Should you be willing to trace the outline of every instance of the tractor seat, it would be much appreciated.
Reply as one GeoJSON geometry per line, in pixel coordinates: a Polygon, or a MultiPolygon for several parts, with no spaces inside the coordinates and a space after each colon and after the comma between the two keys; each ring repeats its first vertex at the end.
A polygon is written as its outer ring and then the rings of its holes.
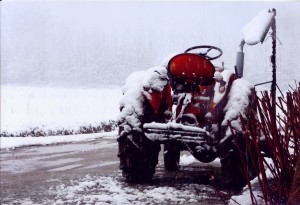
{"type": "Polygon", "coordinates": [[[188,53],[184,53],[175,56],[170,60],[167,67],[169,76],[173,90],[180,92],[188,92],[200,86],[206,86],[211,84],[214,82],[214,78],[215,68],[211,62],[205,58],[196,54],[188,53]]]}

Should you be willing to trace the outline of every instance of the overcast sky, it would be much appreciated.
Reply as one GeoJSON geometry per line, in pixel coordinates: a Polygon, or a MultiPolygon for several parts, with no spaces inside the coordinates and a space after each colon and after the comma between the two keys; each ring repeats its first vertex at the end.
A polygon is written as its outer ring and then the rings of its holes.
{"type": "MultiPolygon", "coordinates": [[[[235,56],[241,35],[241,30],[244,25],[263,9],[277,8],[277,20],[278,36],[283,45],[278,46],[278,61],[282,74],[282,83],[299,76],[299,60],[300,48],[299,44],[300,28],[299,22],[300,16],[300,2],[181,2],[157,1],[139,2],[65,1],[52,1],[40,2],[36,1],[16,2],[1,1],[1,83],[46,86],[72,86],[89,87],[101,86],[110,84],[121,85],[129,74],[136,70],[143,70],[152,66],[158,65],[165,56],[173,52],[183,52],[186,48],[197,45],[210,44],[221,48],[225,52],[219,60],[224,61],[226,65],[233,66],[235,62],[235,56]]],[[[269,59],[271,40],[267,40],[265,44],[254,47],[246,47],[245,77],[256,83],[271,76],[269,59]]]]}

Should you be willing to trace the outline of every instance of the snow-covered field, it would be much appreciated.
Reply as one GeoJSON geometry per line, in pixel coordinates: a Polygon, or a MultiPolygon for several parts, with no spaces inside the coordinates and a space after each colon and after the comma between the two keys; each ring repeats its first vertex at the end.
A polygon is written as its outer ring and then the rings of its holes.
{"type": "Polygon", "coordinates": [[[57,130],[61,129],[70,130],[77,130],[82,126],[96,126],[101,124],[101,122],[107,122],[110,120],[115,120],[119,112],[119,100],[122,95],[120,87],[86,89],[64,88],[32,87],[1,86],[1,133],[5,132],[10,133],[18,133],[35,128],[38,128],[44,130],[57,130]]]}

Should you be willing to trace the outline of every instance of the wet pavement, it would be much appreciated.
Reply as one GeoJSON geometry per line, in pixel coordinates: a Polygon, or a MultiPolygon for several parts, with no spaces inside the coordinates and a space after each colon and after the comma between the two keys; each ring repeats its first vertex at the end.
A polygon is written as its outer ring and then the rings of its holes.
{"type": "MultiPolygon", "coordinates": [[[[151,183],[139,185],[135,184],[128,184],[123,178],[119,169],[119,160],[117,156],[117,144],[116,139],[102,138],[93,141],[78,143],[61,144],[44,146],[35,146],[18,148],[11,150],[1,150],[0,184],[1,188],[0,199],[0,204],[171,204],[224,204],[219,195],[225,200],[229,200],[230,194],[225,191],[217,191],[218,189],[214,182],[210,180],[212,176],[218,176],[220,171],[220,165],[217,161],[209,164],[204,164],[197,161],[182,164],[180,170],[176,172],[168,172],[164,170],[163,163],[162,152],[160,152],[159,161],[155,174],[151,183]]],[[[189,155],[185,151],[181,155],[189,155]]],[[[216,184],[221,183],[216,180],[216,184]]]]}

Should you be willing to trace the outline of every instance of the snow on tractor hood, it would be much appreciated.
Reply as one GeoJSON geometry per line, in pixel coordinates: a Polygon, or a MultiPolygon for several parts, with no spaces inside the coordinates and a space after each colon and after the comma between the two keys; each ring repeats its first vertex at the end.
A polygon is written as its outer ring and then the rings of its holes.
{"type": "Polygon", "coordinates": [[[140,129],[141,123],[139,119],[143,114],[143,107],[144,97],[141,91],[141,83],[144,77],[146,72],[144,71],[139,71],[132,73],[126,80],[125,84],[122,88],[123,96],[120,102],[120,111],[121,111],[118,117],[118,123],[120,124],[124,124],[124,130],[120,134],[121,136],[127,133],[131,133],[131,130],[141,131],[140,129]]]}
{"type": "Polygon", "coordinates": [[[143,115],[143,106],[145,99],[146,101],[145,97],[150,98],[148,93],[150,93],[154,90],[160,92],[164,89],[168,82],[167,70],[165,67],[158,66],[147,69],[146,71],[141,71],[133,72],[126,80],[125,84],[122,88],[123,96],[120,102],[120,109],[121,111],[118,117],[118,123],[123,125],[124,129],[120,135],[123,135],[132,131],[130,130],[141,131],[141,122],[140,120],[143,115]]]}

